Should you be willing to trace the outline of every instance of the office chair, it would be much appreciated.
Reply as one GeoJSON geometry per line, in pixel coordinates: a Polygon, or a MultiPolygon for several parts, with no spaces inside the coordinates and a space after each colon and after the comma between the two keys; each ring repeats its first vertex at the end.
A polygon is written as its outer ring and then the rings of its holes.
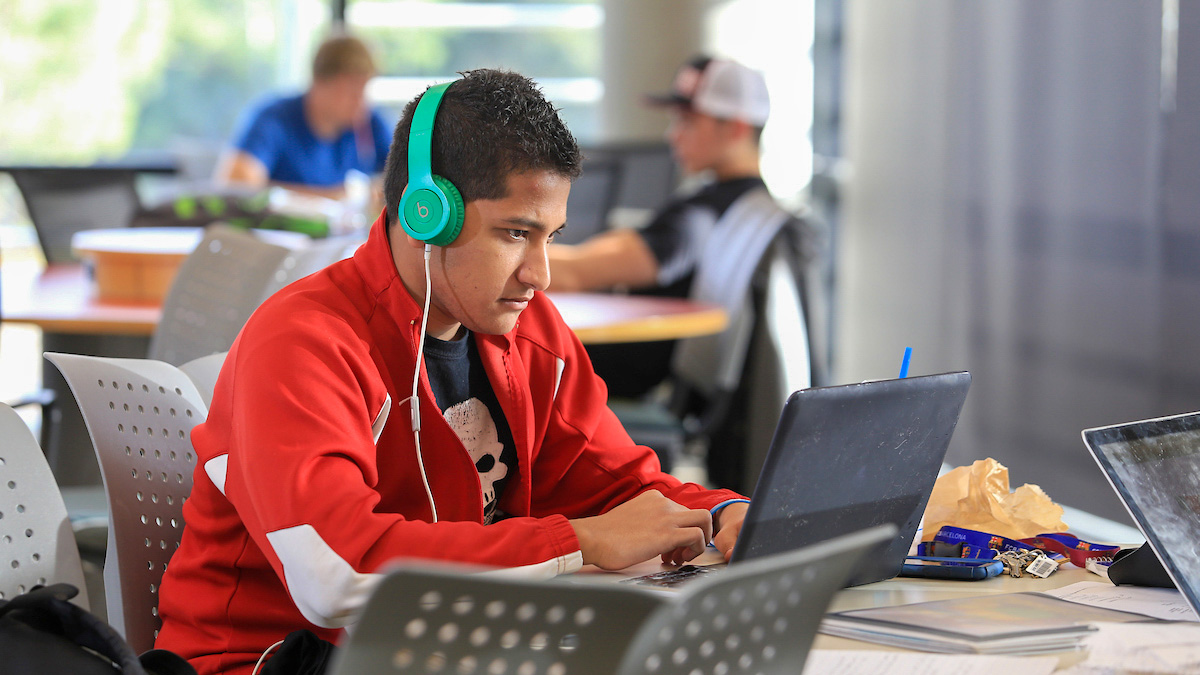
{"type": "Polygon", "coordinates": [[[139,205],[135,184],[136,173],[132,170],[73,168],[38,168],[34,169],[13,169],[11,174],[22,196],[47,262],[51,264],[73,261],[71,238],[78,231],[89,229],[127,227],[139,205]]]}
{"type": "Polygon", "coordinates": [[[827,605],[864,551],[895,534],[894,526],[889,525],[844,536],[793,552],[737,564],[668,593],[617,583],[582,583],[559,579],[539,581],[486,573],[469,574],[445,568],[401,568],[383,577],[344,647],[334,654],[330,675],[391,672],[406,673],[469,672],[499,675],[534,673],[553,675],[622,675],[755,672],[767,675],[800,673],[827,605]]]}
{"type": "Polygon", "coordinates": [[[108,620],[138,653],[151,649],[161,623],[157,608],[159,584],[170,558],[179,544],[184,525],[182,507],[191,490],[196,458],[190,439],[191,428],[205,419],[208,410],[192,382],[178,368],[159,361],[94,357],[47,352],[46,356],[62,373],[78,401],[99,462],[109,509],[108,541],[104,578],[108,620]]]}
{"type": "Polygon", "coordinates": [[[653,210],[661,207],[673,194],[678,183],[678,173],[669,145],[663,141],[653,143],[617,144],[585,149],[585,154],[590,161],[616,163],[618,167],[618,178],[613,206],[618,207],[645,210],[653,210]]]}
{"type": "Polygon", "coordinates": [[[610,400],[610,404],[635,442],[654,448],[668,471],[691,441],[710,441],[719,435],[720,443],[708,442],[710,481],[749,494],[755,478],[742,470],[743,448],[747,446],[747,414],[755,414],[754,425],[772,430],[789,393],[812,385],[815,376],[805,302],[804,260],[797,250],[804,222],[780,208],[764,188],[740,197],[713,226],[696,269],[690,296],[694,300],[719,304],[727,311],[729,322],[721,333],[678,341],[671,359],[668,400],[610,400]],[[766,379],[750,380],[747,373],[762,373],[766,379]],[[775,360],[777,374],[762,364],[775,360]],[[753,397],[757,408],[746,405],[753,397]]]}
{"type": "Polygon", "coordinates": [[[164,302],[162,318],[151,340],[148,357],[177,365],[211,354],[228,350],[245,322],[263,300],[268,288],[274,283],[276,271],[291,251],[287,246],[265,242],[250,233],[219,225],[209,227],[196,249],[184,260],[164,302]]]}
{"type": "Polygon", "coordinates": [[[86,610],[89,604],[82,566],[65,505],[49,466],[35,439],[19,415],[9,406],[0,403],[0,483],[0,601],[26,592],[34,586],[62,582],[74,585],[80,593],[70,601],[86,610]]]}
{"type": "Polygon", "coordinates": [[[572,184],[567,207],[567,228],[554,238],[556,243],[577,244],[607,229],[609,213],[615,202],[620,180],[620,164],[613,160],[588,160],[583,163],[582,174],[572,184]]]}

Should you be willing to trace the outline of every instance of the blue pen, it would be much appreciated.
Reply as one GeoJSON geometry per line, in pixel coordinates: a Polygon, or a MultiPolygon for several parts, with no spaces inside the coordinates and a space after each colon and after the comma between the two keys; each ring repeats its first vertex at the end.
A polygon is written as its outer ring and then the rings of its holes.
{"type": "Polygon", "coordinates": [[[904,353],[900,370],[899,377],[902,379],[907,377],[911,357],[912,351],[912,347],[906,347],[904,353]]]}

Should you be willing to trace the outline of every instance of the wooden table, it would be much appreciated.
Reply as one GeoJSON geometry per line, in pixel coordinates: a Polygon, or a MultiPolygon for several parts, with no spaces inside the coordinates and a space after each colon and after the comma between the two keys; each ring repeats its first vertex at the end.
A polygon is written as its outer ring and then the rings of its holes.
{"type": "Polygon", "coordinates": [[[594,293],[551,293],[550,297],[567,323],[584,344],[600,344],[653,341],[686,338],[717,333],[724,329],[727,322],[726,312],[718,305],[694,302],[688,299],[594,293]]]}
{"type": "MultiPolygon", "coordinates": [[[[3,299],[0,314],[4,321],[35,324],[47,332],[81,335],[112,335],[151,336],[161,316],[161,306],[154,302],[102,302],[97,297],[95,286],[82,264],[50,265],[40,274],[6,272],[2,283],[3,299]]],[[[722,307],[683,299],[584,293],[550,295],[565,320],[584,343],[593,344],[663,340],[691,337],[719,332],[726,324],[726,315],[722,307]]]]}
{"type": "MultiPolygon", "coordinates": [[[[145,358],[150,340],[163,313],[158,301],[128,302],[101,302],[95,284],[82,264],[55,264],[41,271],[33,264],[11,263],[4,265],[0,314],[4,321],[37,325],[43,332],[43,350],[131,358],[145,358]]],[[[725,313],[719,306],[694,303],[687,300],[594,294],[557,294],[552,297],[566,321],[583,341],[590,344],[647,341],[696,336],[720,331],[726,323],[725,313]]],[[[87,436],[83,421],[74,405],[62,405],[60,419],[47,452],[60,485],[83,485],[99,483],[98,469],[90,452],[82,453],[88,461],[81,463],[57,458],[79,455],[74,446],[86,447],[87,436]]],[[[61,400],[70,400],[69,389],[55,367],[43,367],[44,386],[59,392],[61,400]]]]}

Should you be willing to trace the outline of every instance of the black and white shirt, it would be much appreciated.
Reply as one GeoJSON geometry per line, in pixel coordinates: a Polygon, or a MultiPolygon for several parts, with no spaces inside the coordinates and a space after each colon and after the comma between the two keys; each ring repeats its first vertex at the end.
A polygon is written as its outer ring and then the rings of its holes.
{"type": "Polygon", "coordinates": [[[489,524],[505,517],[497,508],[498,500],[509,477],[514,476],[517,470],[516,452],[510,429],[479,356],[470,332],[463,328],[463,334],[452,341],[442,341],[427,335],[425,339],[425,368],[438,406],[449,425],[456,433],[474,461],[479,475],[484,505],[484,523],[489,524]]]}

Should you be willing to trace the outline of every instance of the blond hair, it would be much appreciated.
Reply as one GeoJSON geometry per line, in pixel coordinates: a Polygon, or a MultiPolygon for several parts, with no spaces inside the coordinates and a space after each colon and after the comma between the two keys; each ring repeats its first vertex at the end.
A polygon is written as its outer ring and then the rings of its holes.
{"type": "Polygon", "coordinates": [[[366,44],[357,38],[349,35],[336,35],[325,40],[318,49],[314,58],[312,68],[312,77],[314,81],[325,80],[342,75],[354,75],[373,76],[376,72],[373,58],[366,44]]]}

